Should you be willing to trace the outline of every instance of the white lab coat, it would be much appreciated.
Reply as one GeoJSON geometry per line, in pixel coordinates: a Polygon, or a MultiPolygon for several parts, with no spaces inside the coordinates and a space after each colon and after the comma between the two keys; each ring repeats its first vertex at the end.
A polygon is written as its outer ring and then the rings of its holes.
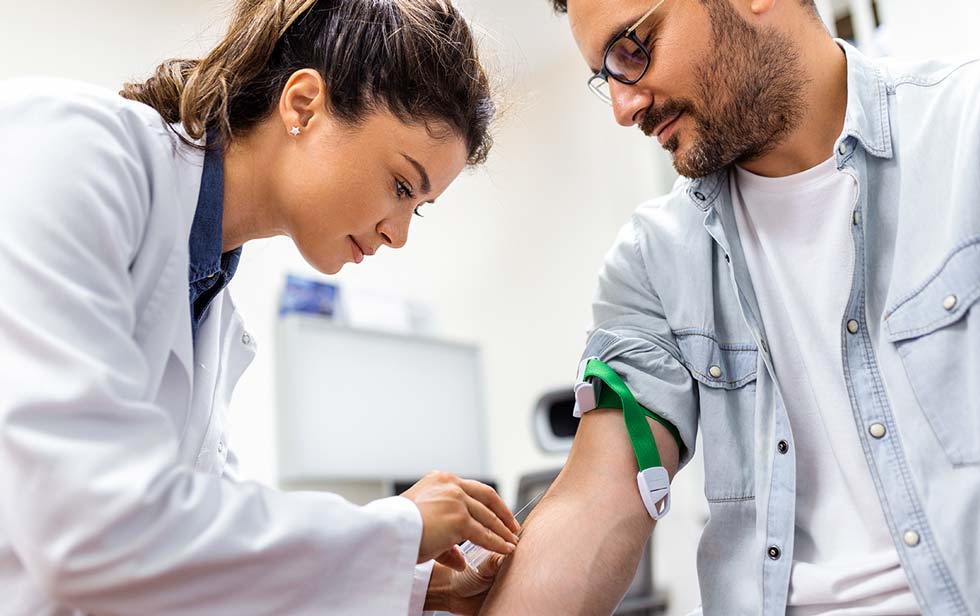
{"type": "Polygon", "coordinates": [[[7,616],[88,614],[194,616],[407,614],[412,591],[424,593],[427,576],[414,570],[422,527],[417,508],[398,496],[360,507],[325,493],[282,493],[253,483],[237,481],[225,438],[228,404],[234,385],[253,357],[254,345],[227,291],[215,298],[193,346],[188,305],[188,236],[201,180],[203,153],[181,144],[154,110],[92,87],[55,80],[18,80],[0,84],[0,389],[0,614],[7,616]]]}

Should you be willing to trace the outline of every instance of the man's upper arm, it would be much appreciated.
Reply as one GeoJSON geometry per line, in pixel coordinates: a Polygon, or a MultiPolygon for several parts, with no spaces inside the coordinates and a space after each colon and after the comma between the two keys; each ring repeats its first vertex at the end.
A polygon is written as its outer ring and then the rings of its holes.
{"type": "MultiPolygon", "coordinates": [[[[647,512],[636,485],[637,464],[621,410],[599,409],[584,414],[567,462],[557,480],[525,524],[519,547],[503,568],[485,606],[484,614],[588,614],[611,613],[629,586],[654,523],[647,512]]],[[[677,358],[678,352],[660,300],[649,281],[641,249],[641,230],[635,220],[623,228],[602,269],[594,306],[595,323],[583,357],[596,357],[615,370],[640,404],[676,427],[684,446],[682,461],[677,441],[663,425],[647,417],[663,463],[672,479],[677,467],[693,454],[697,423],[697,401],[692,377],[677,358]]]]}
{"type": "Polygon", "coordinates": [[[662,301],[653,286],[644,255],[644,245],[647,240],[642,220],[637,216],[622,228],[599,273],[598,287],[593,303],[593,325],[582,358],[595,357],[606,364],[621,377],[639,404],[675,427],[682,442],[680,465],[686,464],[693,455],[698,423],[698,408],[694,380],[679,360],[680,353],[665,313],[662,301]]]}

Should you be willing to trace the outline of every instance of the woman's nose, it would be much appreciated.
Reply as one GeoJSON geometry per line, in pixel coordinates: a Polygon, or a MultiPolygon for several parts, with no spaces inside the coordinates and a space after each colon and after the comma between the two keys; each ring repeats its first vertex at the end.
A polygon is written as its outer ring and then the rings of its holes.
{"type": "Polygon", "coordinates": [[[399,249],[406,245],[408,237],[408,231],[410,224],[411,214],[403,221],[390,218],[384,220],[377,226],[377,231],[386,245],[394,249],[399,249]]]}

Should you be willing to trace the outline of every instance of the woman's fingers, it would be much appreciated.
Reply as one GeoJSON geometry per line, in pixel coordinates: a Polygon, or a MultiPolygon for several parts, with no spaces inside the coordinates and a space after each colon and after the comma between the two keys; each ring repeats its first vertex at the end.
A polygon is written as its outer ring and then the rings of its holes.
{"type": "Polygon", "coordinates": [[[498,554],[493,554],[485,561],[480,565],[477,574],[483,579],[491,582],[498,572],[505,558],[505,556],[498,554]]]}
{"type": "Polygon", "coordinates": [[[466,538],[473,543],[490,551],[506,555],[512,553],[516,546],[502,538],[491,530],[476,520],[471,518],[465,531],[466,538]]]}
{"type": "Polygon", "coordinates": [[[497,515],[481,502],[469,496],[465,496],[464,499],[471,518],[490,531],[506,543],[516,545],[518,538],[500,519],[497,515]]]}
{"type": "Polygon", "coordinates": [[[504,502],[493,488],[479,482],[471,480],[460,480],[460,487],[471,497],[480,502],[492,511],[512,532],[516,533],[520,531],[520,526],[517,521],[504,502]]]}
{"type": "Polygon", "coordinates": [[[458,546],[453,546],[453,547],[435,558],[436,562],[437,562],[454,570],[462,572],[467,570],[468,566],[464,556],[458,546]]]}

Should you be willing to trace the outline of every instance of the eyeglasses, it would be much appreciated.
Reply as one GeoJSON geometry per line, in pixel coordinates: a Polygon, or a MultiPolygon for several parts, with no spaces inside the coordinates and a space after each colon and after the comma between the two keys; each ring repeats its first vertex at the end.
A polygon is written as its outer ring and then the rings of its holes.
{"type": "Polygon", "coordinates": [[[649,68],[651,61],[651,55],[646,45],[637,37],[636,30],[667,0],[660,0],[630,27],[615,38],[605,49],[602,68],[588,80],[589,89],[608,105],[612,102],[608,81],[610,77],[623,84],[632,85],[641,80],[649,68]]]}

